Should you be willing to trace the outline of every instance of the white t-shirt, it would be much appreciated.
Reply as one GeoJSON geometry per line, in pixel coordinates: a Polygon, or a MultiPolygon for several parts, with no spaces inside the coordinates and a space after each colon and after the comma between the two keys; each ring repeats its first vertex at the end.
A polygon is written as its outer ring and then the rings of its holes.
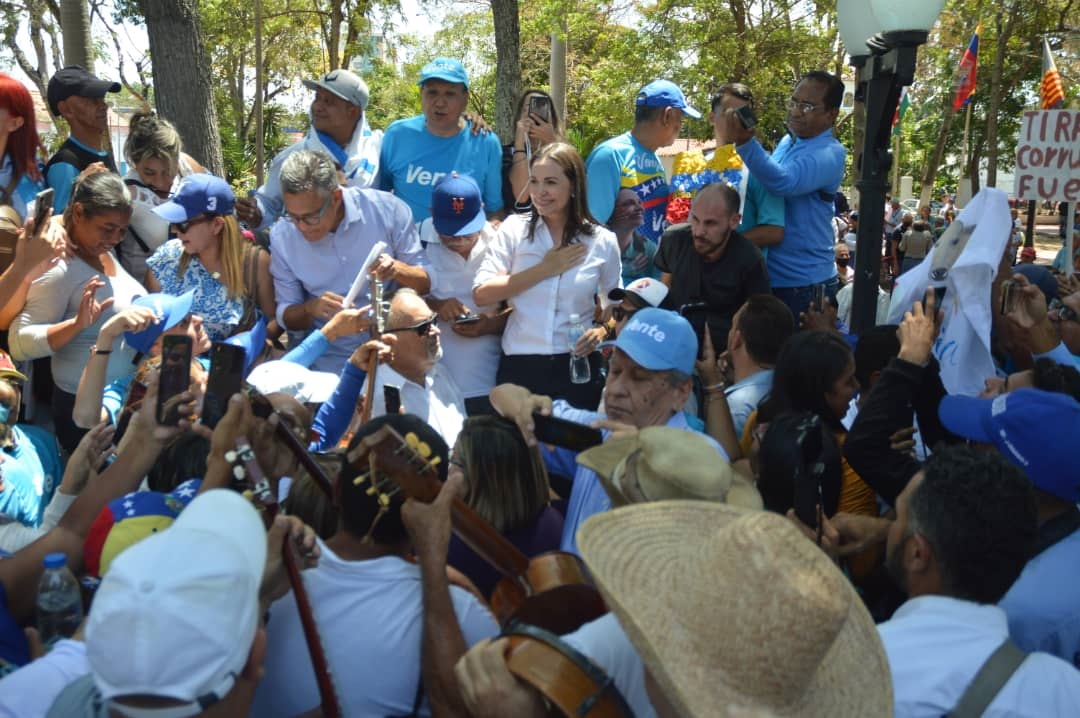
{"type": "MultiPolygon", "coordinates": [[[[478,314],[496,315],[498,307],[494,305],[476,306],[472,298],[473,281],[496,233],[487,223],[467,259],[443,247],[429,217],[420,224],[420,239],[426,244],[425,251],[431,283],[430,295],[436,299],[455,298],[478,314]]],[[[465,398],[486,397],[494,386],[500,355],[500,335],[490,334],[474,337],[463,336],[456,333],[450,323],[439,319],[438,325],[444,350],[442,364],[455,381],[465,398]]]]}
{"type": "MultiPolygon", "coordinates": [[[[362,561],[344,561],[320,541],[321,554],[319,566],[302,573],[344,715],[354,718],[411,715],[420,682],[422,622],[423,613],[420,568],[396,556],[362,561]]],[[[250,716],[261,718],[290,718],[318,706],[319,694],[292,593],[272,605],[267,630],[268,642],[264,676],[257,689],[250,716]]],[[[490,612],[465,590],[451,586],[451,597],[467,646],[484,639],[498,634],[499,629],[490,612]]],[[[420,714],[430,714],[425,704],[420,714]]]]}
{"type": "Polygon", "coordinates": [[[48,653],[8,675],[0,681],[0,718],[44,718],[58,695],[72,682],[91,672],[86,655],[85,644],[81,641],[64,639],[57,642],[48,653]]]}
{"type": "MultiPolygon", "coordinates": [[[[372,417],[383,416],[386,412],[383,388],[387,384],[399,387],[402,406],[405,412],[418,416],[431,426],[446,442],[448,446],[453,447],[465,419],[464,397],[440,360],[428,373],[423,386],[410,381],[386,363],[378,365],[375,376],[375,389],[372,396],[372,417]]],[[[366,392],[367,382],[365,378],[362,393],[366,392]]]]}
{"type": "MultiPolygon", "coordinates": [[[[577,238],[589,248],[581,263],[559,275],[545,279],[511,298],[509,302],[514,309],[508,320],[502,339],[502,350],[509,355],[556,355],[569,353],[569,316],[576,313],[589,322],[594,310],[594,295],[599,295],[603,306],[610,304],[607,293],[621,285],[621,254],[615,235],[604,227],[596,227],[592,236],[581,235],[577,238]]],[[[474,280],[474,288],[500,275],[513,275],[540,264],[548,251],[555,247],[545,222],[538,221],[534,238],[528,239],[528,222],[531,215],[514,215],[504,220],[474,280]]]]}
{"type": "Polygon", "coordinates": [[[652,718],[656,715],[645,688],[644,667],[641,659],[613,613],[608,613],[598,619],[583,625],[575,632],[561,637],[566,643],[592,660],[611,678],[636,718],[652,718]]]}

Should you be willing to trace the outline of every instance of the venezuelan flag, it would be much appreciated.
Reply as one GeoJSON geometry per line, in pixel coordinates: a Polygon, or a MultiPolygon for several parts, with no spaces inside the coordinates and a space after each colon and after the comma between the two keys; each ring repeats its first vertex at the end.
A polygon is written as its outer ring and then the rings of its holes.
{"type": "Polygon", "coordinates": [[[1064,99],[1064,90],[1062,81],[1049,47],[1048,41],[1044,38],[1043,72],[1040,89],[1041,109],[1047,110],[1060,108],[1064,99]]]}
{"type": "Polygon", "coordinates": [[[958,73],[957,91],[953,103],[953,109],[958,110],[970,102],[975,92],[977,64],[979,42],[982,26],[980,22],[960,62],[958,73]]]}

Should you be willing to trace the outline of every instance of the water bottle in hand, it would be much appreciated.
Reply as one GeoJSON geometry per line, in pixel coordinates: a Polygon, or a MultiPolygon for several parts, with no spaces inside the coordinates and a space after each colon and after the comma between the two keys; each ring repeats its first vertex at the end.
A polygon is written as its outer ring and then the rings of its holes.
{"type": "Polygon", "coordinates": [[[48,554],[44,559],[45,570],[40,580],[37,601],[37,625],[43,645],[50,646],[59,639],[71,637],[81,624],[83,617],[81,594],[79,585],[71,571],[66,567],[66,555],[61,552],[48,554]]]}
{"type": "Polygon", "coordinates": [[[590,381],[591,374],[587,355],[580,355],[575,352],[575,346],[578,340],[587,330],[579,314],[571,314],[569,318],[570,324],[568,334],[568,340],[570,352],[570,381],[575,384],[584,384],[590,381]]]}

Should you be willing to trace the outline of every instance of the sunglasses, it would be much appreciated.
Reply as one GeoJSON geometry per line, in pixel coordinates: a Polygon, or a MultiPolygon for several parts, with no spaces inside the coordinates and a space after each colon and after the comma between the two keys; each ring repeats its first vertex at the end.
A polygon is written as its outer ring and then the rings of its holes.
{"type": "Polygon", "coordinates": [[[428,319],[413,325],[391,329],[386,329],[385,332],[390,333],[398,333],[406,331],[415,331],[418,336],[423,336],[429,333],[436,323],[438,315],[433,313],[428,319]]]}
{"type": "Polygon", "coordinates": [[[628,310],[620,306],[615,306],[612,310],[612,316],[617,322],[621,322],[630,318],[639,311],[638,309],[628,310]]]}
{"type": "Polygon", "coordinates": [[[176,234],[186,234],[195,225],[211,221],[214,219],[215,215],[204,215],[179,223],[175,223],[172,225],[176,234]]]}

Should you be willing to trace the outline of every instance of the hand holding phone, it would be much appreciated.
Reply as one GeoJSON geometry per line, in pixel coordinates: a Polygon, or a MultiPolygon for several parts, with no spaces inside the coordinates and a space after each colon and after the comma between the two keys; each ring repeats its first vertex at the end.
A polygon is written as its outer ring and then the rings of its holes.
{"type": "Polygon", "coordinates": [[[400,388],[394,385],[387,384],[383,386],[385,410],[385,414],[397,414],[401,412],[401,401],[400,388]]]}
{"type": "Polygon", "coordinates": [[[544,96],[538,95],[532,95],[529,100],[529,109],[528,111],[530,115],[536,115],[546,122],[551,123],[550,100],[544,96]]]}
{"type": "Polygon", "coordinates": [[[192,338],[186,335],[168,335],[163,337],[161,367],[157,400],[156,413],[159,425],[176,426],[181,418],[179,411],[180,395],[190,388],[190,367],[192,355],[192,338]]]}
{"type": "Polygon", "coordinates": [[[741,122],[746,129],[751,130],[755,128],[757,123],[757,117],[749,103],[741,106],[735,110],[735,112],[741,122]]]}
{"type": "Polygon", "coordinates": [[[480,321],[481,317],[479,314],[465,314],[457,317],[453,320],[453,324],[471,324],[480,321]]]}
{"type": "Polygon", "coordinates": [[[35,209],[33,231],[33,237],[40,237],[44,231],[49,213],[53,208],[54,196],[54,190],[50,187],[38,193],[35,197],[35,209]]]}
{"type": "Polygon", "coordinates": [[[535,412],[533,416],[534,428],[534,435],[538,442],[557,446],[569,449],[573,451],[583,451],[603,443],[603,435],[601,431],[586,425],[535,412]]]}
{"type": "Polygon", "coordinates": [[[212,346],[209,372],[200,423],[212,429],[216,426],[227,410],[230,397],[242,390],[246,357],[244,348],[222,342],[215,342],[212,346]]]}

